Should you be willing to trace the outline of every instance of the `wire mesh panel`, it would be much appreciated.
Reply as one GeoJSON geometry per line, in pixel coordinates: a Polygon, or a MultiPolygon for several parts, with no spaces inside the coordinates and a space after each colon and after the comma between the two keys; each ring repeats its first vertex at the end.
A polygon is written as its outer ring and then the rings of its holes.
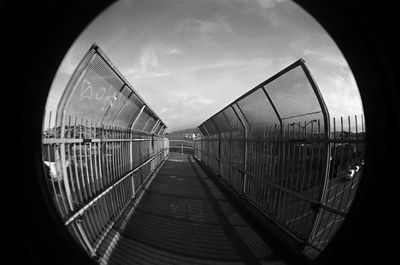
{"type": "Polygon", "coordinates": [[[268,126],[274,125],[275,124],[279,124],[279,120],[265,93],[261,87],[255,91],[244,98],[238,101],[237,104],[249,123],[250,127],[253,128],[268,126]]]}
{"type": "Polygon", "coordinates": [[[208,120],[203,124],[206,130],[208,135],[212,135],[220,133],[219,132],[219,131],[215,124],[214,123],[210,118],[209,120],[208,120]]]}
{"type": "Polygon", "coordinates": [[[133,120],[139,112],[143,105],[143,103],[139,101],[139,100],[134,93],[131,93],[125,104],[122,107],[119,113],[118,113],[113,125],[119,126],[122,127],[131,127],[133,120]]]}
{"type": "Polygon", "coordinates": [[[322,119],[323,108],[321,106],[316,93],[313,88],[312,84],[306,75],[301,64],[289,70],[283,75],[264,85],[265,89],[275,106],[282,120],[287,123],[298,122],[307,122],[313,119],[322,119]],[[313,116],[309,118],[308,115],[312,115],[315,114],[320,114],[317,116],[313,116]]]}
{"type": "Polygon", "coordinates": [[[59,103],[55,122],[52,122],[52,113],[44,124],[43,145],[42,151],[48,186],[54,203],[67,228],[73,236],[91,256],[103,256],[101,245],[108,244],[104,239],[127,207],[135,200],[137,192],[142,191],[143,186],[168,154],[168,139],[161,136],[149,133],[159,119],[130,86],[98,47],[94,45],[84,57],[73,74],[59,103]],[[141,127],[134,131],[131,126],[136,117],[140,117],[140,113],[144,106],[147,123],[138,123],[141,127]]]}
{"type": "MultiPolygon", "coordinates": [[[[123,82],[112,69],[111,70],[99,54],[96,53],[85,70],[81,75],[80,79],[72,89],[69,96],[66,98],[67,89],[62,98],[62,109],[59,108],[58,116],[62,116],[60,112],[64,114],[90,120],[94,122],[102,122],[107,112],[120,108],[124,100],[126,100],[126,95],[120,92],[124,84],[123,82]]],[[[59,117],[56,122],[60,125],[62,117],[59,117]]]]}
{"type": "Polygon", "coordinates": [[[224,116],[225,116],[229,123],[230,131],[237,130],[244,130],[244,127],[240,120],[235,113],[235,112],[232,107],[228,107],[222,112],[224,116]]]}
{"type": "Polygon", "coordinates": [[[231,131],[232,129],[229,122],[225,116],[223,112],[221,112],[216,115],[212,117],[213,123],[218,129],[219,133],[231,131]]]}

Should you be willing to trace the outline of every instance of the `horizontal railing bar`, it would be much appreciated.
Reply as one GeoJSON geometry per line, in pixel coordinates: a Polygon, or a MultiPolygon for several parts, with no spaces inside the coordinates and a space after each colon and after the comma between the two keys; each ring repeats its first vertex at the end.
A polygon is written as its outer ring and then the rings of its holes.
{"type": "Polygon", "coordinates": [[[147,141],[151,141],[151,139],[114,139],[86,138],[82,139],[64,138],[46,138],[42,140],[43,145],[44,144],[54,144],[73,143],[90,143],[109,142],[131,142],[131,141],[135,142],[147,141]]]}
{"type": "Polygon", "coordinates": [[[185,142],[193,144],[196,143],[194,141],[180,140],[169,140],[169,142],[185,142]]]}
{"type": "Polygon", "coordinates": [[[194,149],[194,147],[184,146],[169,146],[169,148],[183,148],[190,149],[194,149]]]}
{"type": "MultiPolygon", "coordinates": [[[[233,142],[262,142],[267,143],[271,142],[282,143],[303,143],[307,144],[320,143],[364,143],[364,139],[330,139],[322,138],[320,139],[316,138],[308,139],[310,138],[304,139],[272,139],[274,138],[268,139],[247,138],[243,138],[241,139],[234,139],[233,142]]],[[[208,142],[213,141],[218,141],[218,139],[209,139],[208,142]]]]}
{"type": "Polygon", "coordinates": [[[345,217],[347,216],[347,213],[343,211],[324,204],[319,201],[311,199],[299,193],[286,188],[280,186],[273,183],[268,180],[262,178],[250,172],[240,168],[237,168],[239,172],[243,173],[244,174],[252,176],[266,182],[269,185],[296,197],[306,202],[315,207],[322,208],[326,210],[342,216],[345,217]]]}
{"type": "Polygon", "coordinates": [[[143,163],[128,173],[104,191],[97,196],[84,206],[75,212],[65,223],[66,227],[68,225],[74,220],[78,217],[82,215],[85,211],[99,199],[109,192],[111,190],[122,181],[131,175],[150,162],[156,157],[165,151],[165,149],[161,150],[161,151],[154,155],[143,163]]]}

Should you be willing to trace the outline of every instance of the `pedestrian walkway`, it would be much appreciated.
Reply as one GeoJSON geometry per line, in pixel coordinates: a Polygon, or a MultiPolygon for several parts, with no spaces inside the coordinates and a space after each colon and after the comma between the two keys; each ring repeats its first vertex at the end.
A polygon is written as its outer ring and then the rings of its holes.
{"type": "Polygon", "coordinates": [[[191,156],[172,154],[157,174],[152,184],[128,222],[109,260],[109,264],[249,264],[286,264],[270,248],[262,238],[250,225],[244,216],[238,212],[230,201],[204,172],[191,156]]]}

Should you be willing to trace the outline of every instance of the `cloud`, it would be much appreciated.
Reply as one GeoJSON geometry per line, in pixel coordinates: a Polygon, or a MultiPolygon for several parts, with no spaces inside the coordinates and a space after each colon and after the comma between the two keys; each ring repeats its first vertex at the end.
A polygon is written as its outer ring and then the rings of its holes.
{"type": "Polygon", "coordinates": [[[142,50],[140,58],[140,62],[142,73],[147,73],[150,69],[151,68],[156,68],[160,65],[159,62],[158,57],[154,48],[155,47],[149,46],[147,46],[142,50]]]}
{"type": "Polygon", "coordinates": [[[285,0],[255,0],[260,7],[264,9],[269,9],[274,7],[279,4],[283,2],[285,2],[285,0]]]}
{"type": "Polygon", "coordinates": [[[283,24],[285,22],[283,18],[276,12],[275,11],[276,7],[280,5],[282,3],[287,1],[285,0],[235,0],[240,3],[244,6],[244,10],[247,12],[258,15],[259,16],[268,21],[271,25],[275,26],[279,26],[283,24]]]}
{"type": "Polygon", "coordinates": [[[211,34],[215,34],[226,33],[233,34],[233,30],[230,24],[226,21],[224,17],[220,16],[216,16],[213,20],[202,20],[194,18],[187,18],[180,21],[175,27],[176,31],[179,33],[192,33],[211,34]]]}
{"type": "Polygon", "coordinates": [[[173,55],[180,54],[183,52],[179,49],[175,48],[169,48],[171,49],[167,49],[164,53],[167,55],[173,55]]]}
{"type": "Polygon", "coordinates": [[[319,86],[322,94],[329,110],[331,117],[346,116],[346,115],[359,114],[363,113],[363,109],[361,99],[357,87],[356,83],[354,79],[350,74],[346,75],[340,74],[332,74],[319,79],[319,86]]]}
{"type": "Polygon", "coordinates": [[[249,67],[253,68],[262,67],[267,67],[272,65],[272,61],[271,59],[267,59],[260,57],[256,57],[258,58],[251,58],[246,60],[244,59],[229,59],[221,60],[216,62],[205,64],[201,64],[187,68],[186,71],[190,72],[194,72],[206,70],[220,70],[229,71],[229,68],[239,68],[241,69],[249,67]]]}
{"type": "MultiPolygon", "coordinates": [[[[256,6],[256,8],[260,8],[264,10],[273,8],[277,5],[281,3],[287,1],[285,0],[236,0],[236,1],[247,5],[251,5],[252,4],[256,6]]],[[[228,0],[230,1],[232,0],[228,0]]]]}
{"type": "MultiPolygon", "coordinates": [[[[132,66],[124,71],[122,72],[126,75],[128,79],[132,80],[136,80],[140,78],[153,78],[170,76],[172,73],[164,71],[160,71],[161,65],[159,58],[159,53],[158,48],[154,45],[150,44],[143,47],[140,53],[140,55],[136,63],[132,66]]],[[[171,51],[174,55],[180,51],[176,49],[174,50],[172,49],[163,53],[171,54],[171,51]]]]}
{"type": "Polygon", "coordinates": [[[323,62],[339,66],[347,67],[348,65],[344,57],[336,51],[333,51],[333,49],[321,48],[320,49],[316,48],[312,49],[306,48],[303,52],[303,56],[312,57],[323,62]]]}

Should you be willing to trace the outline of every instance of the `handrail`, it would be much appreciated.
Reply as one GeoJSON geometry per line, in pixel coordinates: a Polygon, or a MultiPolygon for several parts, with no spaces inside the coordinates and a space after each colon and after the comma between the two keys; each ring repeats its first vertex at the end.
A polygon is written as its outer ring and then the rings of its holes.
{"type": "Polygon", "coordinates": [[[138,166],[134,169],[132,170],[104,191],[97,196],[84,206],[82,207],[73,214],[64,224],[67,226],[78,217],[82,215],[86,210],[98,200],[106,194],[121,182],[128,177],[146,165],[162,153],[166,151],[163,148],[162,150],[148,159],[142,164],[138,166]]]}

